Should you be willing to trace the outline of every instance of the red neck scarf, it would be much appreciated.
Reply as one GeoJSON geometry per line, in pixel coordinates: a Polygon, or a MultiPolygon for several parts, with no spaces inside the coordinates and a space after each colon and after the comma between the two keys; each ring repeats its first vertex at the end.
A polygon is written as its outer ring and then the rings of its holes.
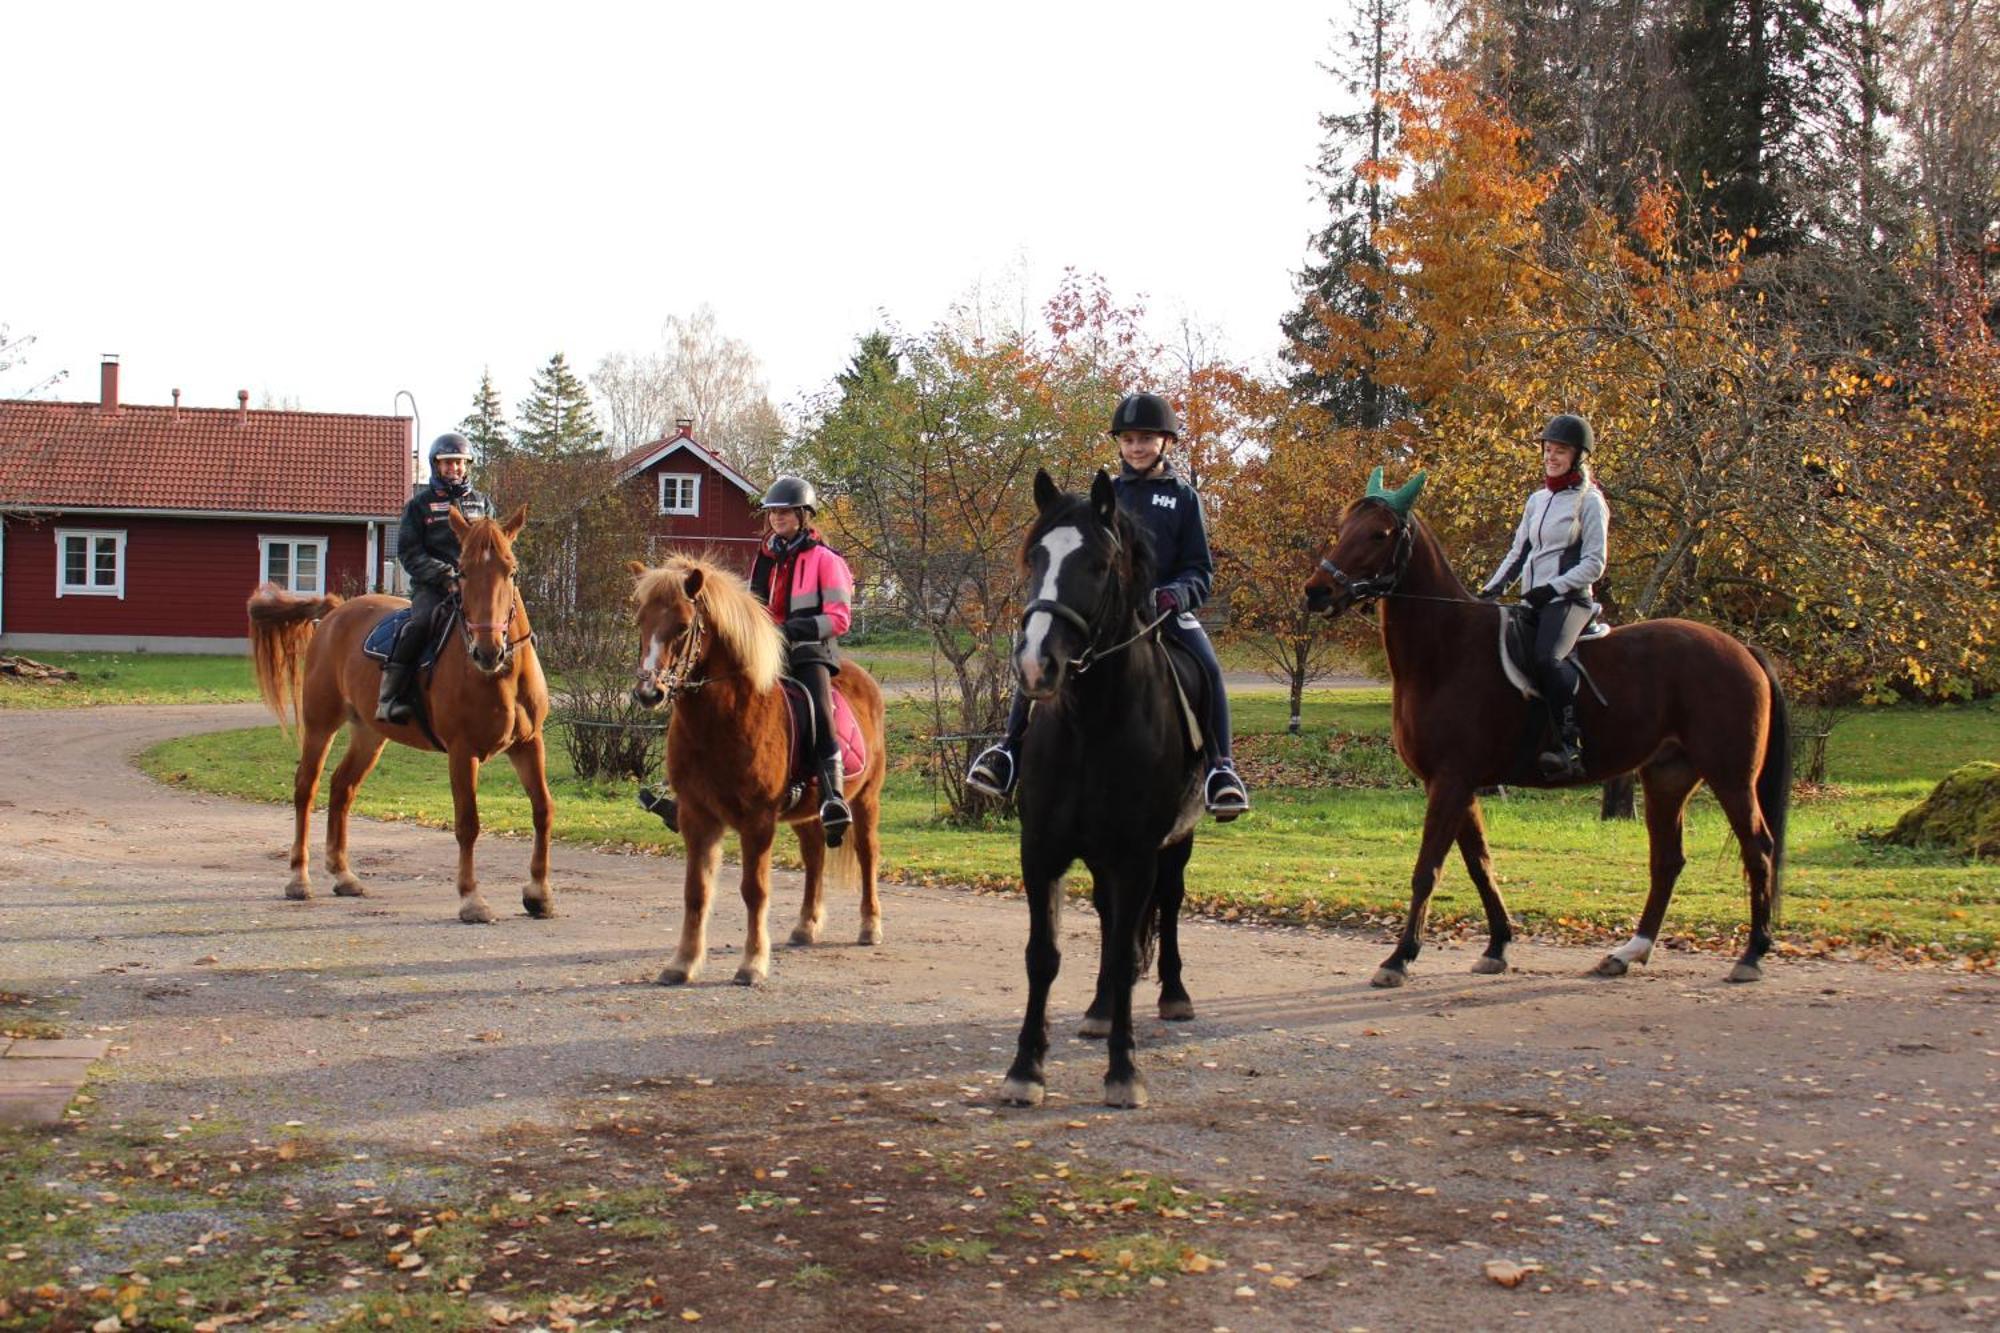
{"type": "Polygon", "coordinates": [[[1582,478],[1580,469],[1573,468],[1566,473],[1558,476],[1545,476],[1545,484],[1550,492],[1559,492],[1581,484],[1582,478]]]}

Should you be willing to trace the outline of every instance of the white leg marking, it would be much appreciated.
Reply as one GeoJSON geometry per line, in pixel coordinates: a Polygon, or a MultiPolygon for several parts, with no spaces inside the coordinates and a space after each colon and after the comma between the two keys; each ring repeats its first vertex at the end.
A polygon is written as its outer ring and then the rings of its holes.
{"type": "Polygon", "coordinates": [[[1636,963],[1646,963],[1654,943],[1650,938],[1637,934],[1625,944],[1612,951],[1611,956],[1629,964],[1636,963]]]}

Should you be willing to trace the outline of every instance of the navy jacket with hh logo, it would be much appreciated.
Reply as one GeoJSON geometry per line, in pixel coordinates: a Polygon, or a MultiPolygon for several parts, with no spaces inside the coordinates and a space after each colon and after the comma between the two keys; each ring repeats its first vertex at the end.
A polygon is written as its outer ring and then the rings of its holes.
{"type": "Polygon", "coordinates": [[[1174,474],[1170,464],[1165,461],[1143,478],[1124,464],[1114,484],[1118,505],[1147,528],[1155,559],[1155,586],[1175,589],[1184,608],[1193,611],[1205,603],[1211,592],[1213,564],[1198,493],[1174,474]]]}

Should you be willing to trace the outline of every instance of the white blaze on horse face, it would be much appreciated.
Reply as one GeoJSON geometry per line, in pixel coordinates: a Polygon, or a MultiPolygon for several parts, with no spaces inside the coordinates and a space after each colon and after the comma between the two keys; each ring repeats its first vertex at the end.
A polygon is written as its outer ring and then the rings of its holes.
{"type": "Polygon", "coordinates": [[[642,671],[649,676],[658,674],[665,645],[659,635],[649,635],[646,640],[642,671]]]}
{"type": "MultiPolygon", "coordinates": [[[[1036,544],[1047,556],[1043,576],[1031,600],[1052,601],[1057,599],[1062,567],[1068,558],[1084,546],[1084,538],[1080,530],[1073,526],[1053,529],[1036,544]]],[[[1016,661],[1024,687],[1034,689],[1041,685],[1043,647],[1054,617],[1046,611],[1033,611],[1026,617],[1016,661]]]]}

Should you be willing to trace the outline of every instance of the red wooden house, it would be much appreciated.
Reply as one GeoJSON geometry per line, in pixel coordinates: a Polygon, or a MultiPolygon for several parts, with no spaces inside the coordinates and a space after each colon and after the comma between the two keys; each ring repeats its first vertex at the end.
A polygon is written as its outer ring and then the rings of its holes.
{"type": "Polygon", "coordinates": [[[721,455],[694,440],[691,419],[677,420],[675,434],[629,452],[614,462],[616,485],[643,488],[649,521],[650,557],[656,560],[673,550],[714,560],[748,576],[763,526],[757,509],[763,491],[735,470],[721,455]]]}
{"type": "Polygon", "coordinates": [[[379,589],[412,478],[412,424],[408,418],[287,411],[251,411],[243,391],[234,410],[180,407],[130,405],[119,402],[117,359],[107,356],[101,370],[101,397],[94,403],[0,400],[0,650],[77,649],[235,653],[247,652],[245,600],[266,579],[297,591],[353,594],[379,589]]]}

